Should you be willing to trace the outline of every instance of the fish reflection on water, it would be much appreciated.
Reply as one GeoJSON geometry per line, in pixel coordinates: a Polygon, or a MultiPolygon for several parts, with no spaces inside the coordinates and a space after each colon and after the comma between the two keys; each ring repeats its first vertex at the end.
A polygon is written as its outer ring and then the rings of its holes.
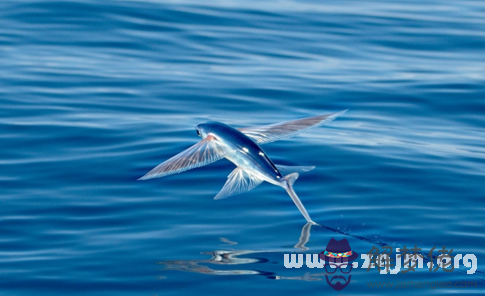
{"type": "MultiPolygon", "coordinates": [[[[307,272],[302,275],[290,276],[279,275],[277,271],[263,271],[261,266],[257,265],[255,269],[222,269],[224,267],[228,268],[235,265],[241,265],[264,264],[265,269],[274,269],[276,266],[281,268],[284,262],[275,265],[274,263],[279,263],[284,254],[290,252],[287,250],[265,250],[261,251],[249,250],[217,250],[209,252],[201,252],[201,254],[210,255],[211,259],[201,260],[167,260],[156,262],[164,267],[160,270],[172,270],[212,275],[258,275],[263,276],[269,279],[278,280],[321,281],[327,273],[313,273],[307,272]],[[211,268],[207,265],[216,265],[221,267],[221,269],[211,268]]],[[[325,226],[318,225],[308,222],[302,228],[300,237],[298,243],[294,245],[294,248],[303,251],[309,250],[305,245],[310,241],[310,233],[312,229],[319,232],[326,231],[333,232],[332,236],[335,234],[353,238],[376,246],[390,246],[390,244],[380,241],[358,236],[325,226]]],[[[423,266],[429,262],[438,259],[438,255],[429,256],[426,252],[417,252],[422,256],[423,266]]],[[[476,270],[473,278],[483,283],[485,280],[482,271],[476,270]]],[[[221,236],[220,241],[230,245],[237,245],[237,243],[221,236]]],[[[461,273],[467,273],[462,269],[456,270],[461,273]]],[[[163,275],[158,279],[167,279],[163,275]]],[[[353,267],[357,267],[356,262],[353,267]]],[[[284,268],[288,271],[293,270],[284,268]]]]}
{"type": "MultiPolygon", "coordinates": [[[[164,260],[156,263],[163,266],[162,270],[175,270],[179,271],[213,275],[259,275],[267,277],[268,279],[285,280],[320,281],[327,273],[310,273],[308,272],[301,276],[285,276],[279,275],[275,272],[267,271],[262,271],[261,268],[255,269],[219,269],[211,268],[206,265],[211,265],[226,266],[256,264],[272,263],[268,258],[280,255],[284,255],[282,251],[273,251],[235,250],[217,250],[210,252],[203,252],[200,254],[210,255],[212,258],[205,260],[164,260]]],[[[310,236],[310,232],[313,224],[309,222],[303,226],[299,241],[294,247],[301,250],[309,250],[304,245],[308,243],[310,236]]],[[[238,243],[231,241],[226,238],[219,238],[222,242],[234,245],[238,243]]],[[[166,277],[159,277],[160,280],[166,277]]]]}

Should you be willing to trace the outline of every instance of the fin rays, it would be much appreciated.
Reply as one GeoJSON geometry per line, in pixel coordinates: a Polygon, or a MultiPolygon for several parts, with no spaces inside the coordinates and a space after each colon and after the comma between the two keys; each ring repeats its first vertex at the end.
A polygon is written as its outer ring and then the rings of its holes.
{"type": "Polygon", "coordinates": [[[251,174],[238,167],[232,171],[227,180],[224,186],[218,194],[214,198],[215,200],[222,199],[248,191],[256,187],[264,181],[251,174]]]}
{"type": "Polygon", "coordinates": [[[290,121],[270,125],[237,129],[257,143],[262,144],[273,142],[282,139],[294,136],[314,127],[320,126],[333,120],[340,115],[346,112],[347,110],[339,112],[306,118],[290,121]]]}
{"type": "Polygon", "coordinates": [[[206,165],[216,161],[224,157],[225,155],[225,151],[217,141],[212,137],[206,137],[206,138],[182,152],[165,161],[157,166],[138,180],[144,180],[161,177],[182,172],[188,170],[206,165]]]}

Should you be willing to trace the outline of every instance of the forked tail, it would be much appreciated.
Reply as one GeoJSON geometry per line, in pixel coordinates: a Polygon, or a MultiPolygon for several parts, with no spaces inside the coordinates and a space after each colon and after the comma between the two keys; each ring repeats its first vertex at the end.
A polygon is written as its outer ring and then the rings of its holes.
{"type": "Polygon", "coordinates": [[[285,187],[284,187],[292,199],[295,204],[298,208],[307,221],[315,225],[319,225],[311,219],[303,204],[301,202],[294,190],[292,186],[299,176],[299,174],[297,173],[292,173],[287,175],[282,179],[287,182],[285,187]]]}

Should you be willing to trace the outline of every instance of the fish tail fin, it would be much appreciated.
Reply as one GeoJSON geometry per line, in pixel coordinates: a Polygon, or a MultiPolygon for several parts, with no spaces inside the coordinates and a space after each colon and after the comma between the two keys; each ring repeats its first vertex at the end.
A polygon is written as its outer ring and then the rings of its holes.
{"type": "Polygon", "coordinates": [[[298,178],[299,177],[299,173],[295,172],[293,173],[291,173],[283,177],[283,180],[286,181],[286,182],[288,186],[292,186],[298,178]]]}
{"type": "Polygon", "coordinates": [[[293,189],[293,185],[299,176],[299,174],[295,172],[287,175],[283,177],[283,182],[287,183],[284,187],[292,199],[293,201],[304,217],[309,223],[316,224],[310,217],[304,206],[293,189]]]}

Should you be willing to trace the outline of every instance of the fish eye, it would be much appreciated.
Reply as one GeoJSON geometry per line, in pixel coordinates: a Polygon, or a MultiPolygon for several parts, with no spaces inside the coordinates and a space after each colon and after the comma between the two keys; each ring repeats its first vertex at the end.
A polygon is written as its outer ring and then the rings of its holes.
{"type": "Polygon", "coordinates": [[[200,136],[200,133],[198,129],[196,131],[199,136],[200,136]]]}

